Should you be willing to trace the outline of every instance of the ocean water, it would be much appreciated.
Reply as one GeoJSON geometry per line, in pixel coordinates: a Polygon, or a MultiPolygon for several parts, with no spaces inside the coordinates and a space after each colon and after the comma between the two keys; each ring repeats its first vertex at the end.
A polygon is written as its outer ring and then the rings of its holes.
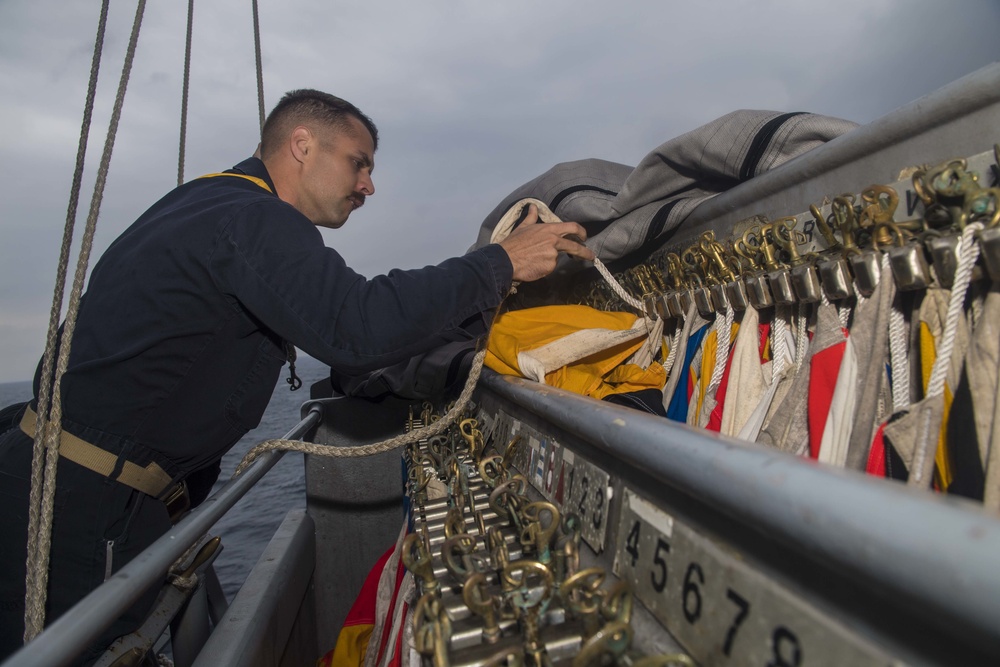
{"type": "MultiPolygon", "coordinates": [[[[303,454],[288,452],[266,476],[217,523],[211,533],[222,538],[223,550],[214,563],[227,598],[231,601],[253,567],[273,534],[289,510],[306,507],[303,454]]],[[[314,359],[300,355],[296,372],[303,382],[302,388],[294,392],[290,391],[286,382],[288,370],[286,365],[259,426],[238,442],[222,460],[222,471],[213,493],[228,481],[245,454],[254,445],[264,440],[283,436],[298,422],[300,405],[309,399],[309,385],[328,376],[328,368],[314,359]]],[[[0,383],[0,407],[32,398],[31,382],[0,383]]]]}

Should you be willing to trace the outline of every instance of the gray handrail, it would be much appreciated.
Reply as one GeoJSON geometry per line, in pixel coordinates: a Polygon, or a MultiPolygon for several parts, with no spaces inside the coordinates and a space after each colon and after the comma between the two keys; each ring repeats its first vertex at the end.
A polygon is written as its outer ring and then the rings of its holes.
{"type": "MultiPolygon", "coordinates": [[[[4,662],[3,667],[65,666],[69,664],[107,628],[151,587],[162,584],[165,574],[176,560],[199,539],[282,458],[284,451],[272,451],[266,453],[252,466],[192,511],[168,532],[48,627],[39,635],[4,662]]],[[[285,435],[285,439],[300,439],[322,420],[322,409],[317,405],[291,430],[285,435]]]]}
{"type": "Polygon", "coordinates": [[[1000,644],[1000,520],[972,502],[921,491],[854,472],[824,466],[759,445],[713,434],[650,415],[521,379],[484,371],[480,385],[594,447],[631,465],[634,469],[762,532],[816,561],[832,566],[893,595],[900,601],[912,601],[935,625],[968,632],[994,649],[1000,644]]]}

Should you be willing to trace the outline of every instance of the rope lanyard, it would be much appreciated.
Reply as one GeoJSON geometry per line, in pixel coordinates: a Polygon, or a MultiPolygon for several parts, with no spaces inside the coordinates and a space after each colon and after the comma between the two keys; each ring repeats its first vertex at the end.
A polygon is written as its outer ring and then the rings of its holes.
{"type": "MultiPolygon", "coordinates": [[[[40,417],[34,440],[31,476],[31,490],[29,500],[29,522],[27,547],[25,641],[29,639],[27,610],[38,606],[33,602],[36,588],[33,584],[37,574],[33,567],[34,559],[32,555],[38,552],[38,532],[41,514],[43,478],[44,444],[43,438],[45,418],[49,411],[51,392],[51,383],[60,316],[62,308],[70,249],[72,241],[95,97],[108,14],[109,0],[104,0],[100,15],[94,50],[75,167],[59,259],[44,353],[42,358],[41,381],[37,407],[40,417]]],[[[32,638],[37,632],[38,622],[32,618],[32,638]]]]}
{"type": "MultiPolygon", "coordinates": [[[[965,227],[956,253],[958,257],[944,329],[937,349],[924,400],[941,397],[944,393],[947,375],[950,366],[959,322],[964,306],[967,291],[970,284],[973,267],[980,254],[980,249],[975,237],[983,228],[983,223],[975,222],[965,227]]],[[[933,457],[933,452],[938,444],[938,437],[941,427],[941,417],[933,414],[929,409],[921,413],[922,421],[914,454],[914,461],[908,483],[912,486],[926,486],[930,484],[929,476],[925,472],[928,459],[933,457]]]]}

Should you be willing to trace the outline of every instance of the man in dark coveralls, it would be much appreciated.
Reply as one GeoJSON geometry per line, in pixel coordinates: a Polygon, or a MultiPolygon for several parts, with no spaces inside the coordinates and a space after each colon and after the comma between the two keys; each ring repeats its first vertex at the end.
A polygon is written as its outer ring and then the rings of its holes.
{"type": "MultiPolygon", "coordinates": [[[[467,319],[498,305],[514,281],[533,281],[553,271],[560,251],[590,260],[594,254],[565,235],[587,236],[576,223],[537,224],[533,213],[507,240],[434,266],[366,279],[351,270],[337,252],[324,246],[317,226],[337,228],[375,192],[371,176],[378,137],[374,124],[353,105],[323,92],[304,90],[288,93],[270,114],[263,129],[259,153],[225,173],[196,179],[173,190],[148,210],[111,245],[94,269],[80,310],[69,366],[62,382],[64,436],[60,448],[46,619],[51,622],[170,528],[170,507],[179,501],[201,502],[219,473],[219,459],[244,433],[258,425],[291,345],[346,373],[366,373],[431,349],[467,319]],[[97,471],[84,454],[112,455],[114,470],[97,471]]],[[[0,660],[22,645],[28,494],[35,404],[33,400],[0,441],[0,660]]],[[[110,629],[102,644],[137,627],[155,596],[155,591],[110,629]]],[[[101,650],[96,647],[81,659],[93,661],[101,650]]]]}

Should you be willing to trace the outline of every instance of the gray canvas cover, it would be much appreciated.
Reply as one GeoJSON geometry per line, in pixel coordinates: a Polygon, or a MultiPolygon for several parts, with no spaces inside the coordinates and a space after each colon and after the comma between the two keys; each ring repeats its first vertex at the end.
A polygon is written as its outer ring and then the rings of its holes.
{"type": "Polygon", "coordinates": [[[488,245],[493,227],[522,198],[533,197],[545,202],[561,219],[578,222],[588,230],[588,245],[605,264],[632,255],[648,254],[662,243],[700,203],[751,178],[776,167],[857,127],[853,122],[811,113],[738,110],[654,148],[635,168],[597,158],[561,163],[516,189],[484,219],[473,249],[488,245]]]}

